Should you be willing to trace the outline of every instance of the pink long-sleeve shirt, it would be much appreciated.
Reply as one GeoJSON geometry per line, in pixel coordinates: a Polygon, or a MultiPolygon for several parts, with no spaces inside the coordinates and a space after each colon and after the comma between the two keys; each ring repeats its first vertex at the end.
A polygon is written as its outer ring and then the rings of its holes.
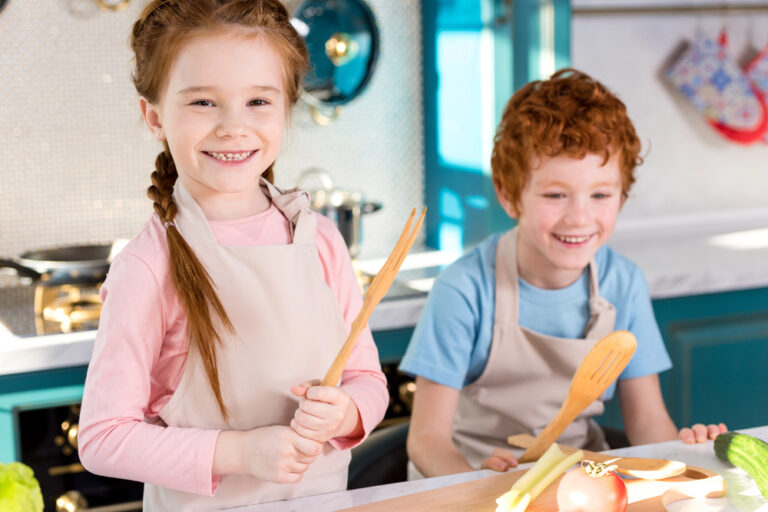
{"type": "MultiPolygon", "coordinates": [[[[164,227],[157,216],[153,216],[143,229],[114,260],[101,290],[103,305],[93,353],[88,370],[79,424],[79,456],[85,467],[95,473],[140,481],[192,493],[213,495],[219,477],[211,472],[218,430],[170,427],[158,424],[158,415],[175,390],[181,378],[188,349],[187,320],[171,281],[169,256],[164,227]]],[[[360,439],[338,438],[330,442],[339,449],[350,448],[363,440],[383,417],[389,398],[373,338],[367,327],[358,340],[342,376],[341,387],[358,406],[365,434],[360,439]]],[[[324,280],[337,297],[348,329],[363,303],[345,243],[332,221],[318,214],[316,242],[324,280]]],[[[291,243],[289,222],[273,204],[260,214],[232,221],[209,221],[214,234],[220,245],[274,245],[291,243]]]]}

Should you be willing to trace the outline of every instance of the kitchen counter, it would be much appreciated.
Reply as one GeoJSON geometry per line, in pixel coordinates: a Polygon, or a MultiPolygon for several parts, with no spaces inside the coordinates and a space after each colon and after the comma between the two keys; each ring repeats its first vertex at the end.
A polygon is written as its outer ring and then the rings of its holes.
{"type": "MultiPolygon", "coordinates": [[[[609,244],[640,266],[646,276],[652,298],[657,299],[756,288],[768,287],[768,209],[728,215],[724,214],[657,220],[620,222],[609,244]]],[[[414,252],[406,258],[397,280],[385,299],[375,309],[370,319],[370,326],[373,331],[384,331],[411,327],[415,325],[426,300],[426,295],[435,277],[443,267],[458,257],[458,253],[422,250],[414,252]]],[[[85,365],[89,362],[95,331],[22,338],[14,336],[0,325],[0,375],[85,365]]],[[[362,272],[374,274],[383,263],[383,259],[358,262],[362,272]]]]}
{"type": "MultiPolygon", "coordinates": [[[[768,503],[759,493],[753,481],[747,479],[742,471],[716,458],[712,441],[695,445],[686,445],[678,441],[673,441],[614,450],[607,452],[621,456],[627,456],[670,459],[683,461],[688,465],[709,469],[723,475],[728,488],[727,495],[723,498],[700,500],[687,500],[671,504],[669,509],[678,512],[768,512],[768,503]]],[[[488,470],[460,474],[333,493],[278,502],[228,509],[234,512],[276,512],[299,511],[328,512],[344,508],[352,507],[483,478],[499,474],[488,470]]],[[[768,425],[741,431],[762,439],[768,439],[768,425]]],[[[523,464],[518,468],[528,468],[532,464],[523,464]]]]}

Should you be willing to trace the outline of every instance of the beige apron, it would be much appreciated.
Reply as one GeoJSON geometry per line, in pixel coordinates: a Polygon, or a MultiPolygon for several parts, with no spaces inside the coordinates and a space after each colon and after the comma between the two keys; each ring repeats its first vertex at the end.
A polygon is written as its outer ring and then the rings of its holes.
{"type": "MultiPolygon", "coordinates": [[[[263,190],[291,223],[293,243],[286,245],[258,246],[219,246],[199,205],[177,181],[173,197],[179,209],[174,223],[210,274],[235,330],[235,335],[225,335],[217,353],[222,395],[230,413],[229,425],[221,416],[197,350],[190,350],[179,386],[159,415],[168,426],[210,429],[248,429],[272,425],[288,425],[297,407],[297,398],[290,393],[290,387],[307,380],[322,378],[344,340],[347,332],[342,313],[335,296],[324,280],[315,242],[316,219],[309,209],[308,194],[295,189],[283,192],[262,179],[263,190]]],[[[339,451],[326,442],[322,453],[296,484],[276,484],[244,475],[223,475],[213,498],[146,484],[144,494],[144,511],[205,511],[343,490],[346,486],[349,451],[339,451]]]]}
{"type": "MultiPolygon", "coordinates": [[[[506,442],[507,435],[523,433],[537,436],[557,413],[565,398],[572,378],[579,364],[596,341],[614,330],[616,312],[614,307],[598,294],[598,270],[594,260],[590,261],[590,320],[586,328],[584,339],[559,338],[536,333],[518,324],[519,298],[517,259],[517,227],[500,237],[496,253],[496,290],[493,338],[486,368],[479,378],[461,391],[453,427],[453,439],[463,456],[475,467],[479,467],[496,446],[507,449],[519,457],[523,450],[510,447],[506,442]]],[[[561,435],[558,442],[571,446],[588,448],[597,451],[607,449],[603,433],[591,417],[602,414],[605,406],[600,398],[590,405],[561,435]]]]}

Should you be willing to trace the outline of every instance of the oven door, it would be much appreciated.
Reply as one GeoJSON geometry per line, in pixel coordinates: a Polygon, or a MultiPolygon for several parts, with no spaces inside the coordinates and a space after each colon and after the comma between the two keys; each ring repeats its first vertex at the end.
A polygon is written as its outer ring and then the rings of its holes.
{"type": "Polygon", "coordinates": [[[20,461],[30,466],[34,471],[42,490],[46,512],[117,512],[140,511],[142,507],[143,484],[139,482],[103,477],[87,472],[80,463],[77,451],[77,428],[79,416],[79,402],[40,408],[14,408],[14,420],[17,426],[20,461]]]}

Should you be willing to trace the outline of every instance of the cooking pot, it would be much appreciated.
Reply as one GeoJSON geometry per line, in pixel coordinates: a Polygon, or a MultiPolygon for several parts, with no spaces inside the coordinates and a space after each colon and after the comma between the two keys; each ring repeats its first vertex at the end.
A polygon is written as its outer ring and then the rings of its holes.
{"type": "Polygon", "coordinates": [[[11,269],[23,279],[38,281],[45,286],[50,286],[62,284],[92,284],[104,281],[111,260],[124,245],[124,241],[110,244],[65,246],[57,248],[38,250],[26,252],[14,259],[0,259],[0,268],[11,269]]]}
{"type": "Polygon", "coordinates": [[[333,220],[343,237],[352,258],[356,258],[360,250],[362,225],[361,220],[362,215],[368,214],[379,210],[383,205],[379,202],[367,202],[361,192],[343,190],[335,187],[331,178],[325,171],[314,168],[310,168],[302,173],[298,182],[299,187],[313,179],[316,183],[315,188],[305,188],[311,195],[311,209],[333,220]]]}

